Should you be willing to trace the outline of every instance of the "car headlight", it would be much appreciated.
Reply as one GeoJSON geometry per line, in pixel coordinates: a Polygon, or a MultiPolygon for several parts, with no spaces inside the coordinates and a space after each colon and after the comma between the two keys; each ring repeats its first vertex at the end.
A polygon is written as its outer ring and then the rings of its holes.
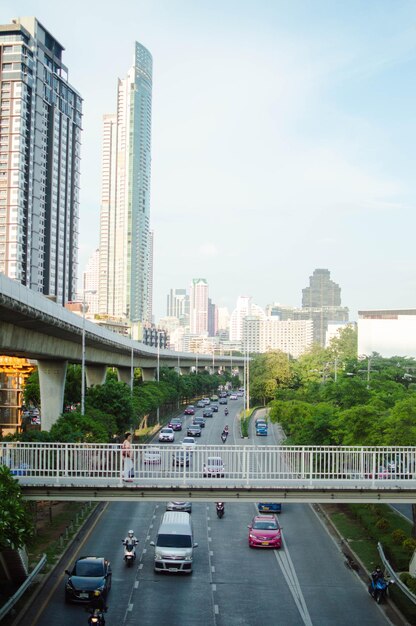
{"type": "Polygon", "coordinates": [[[163,557],[162,553],[155,552],[155,559],[158,560],[162,560],[163,558],[163,557]]]}
{"type": "Polygon", "coordinates": [[[249,535],[250,539],[254,539],[253,540],[257,539],[256,535],[250,533],[249,535]]]}
{"type": "Polygon", "coordinates": [[[192,556],[185,556],[184,559],[186,561],[192,561],[192,556]]]}

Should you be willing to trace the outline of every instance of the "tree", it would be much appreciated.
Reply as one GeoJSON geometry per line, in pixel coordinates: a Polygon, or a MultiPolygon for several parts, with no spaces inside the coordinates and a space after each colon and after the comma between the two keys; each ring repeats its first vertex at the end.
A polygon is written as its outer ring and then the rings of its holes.
{"type": "Polygon", "coordinates": [[[134,421],[133,402],[130,387],[126,384],[113,379],[109,379],[102,385],[98,385],[88,388],[86,396],[86,414],[90,408],[100,409],[103,413],[112,415],[116,421],[116,428],[118,433],[122,433],[126,431],[134,421]]]}
{"type": "Polygon", "coordinates": [[[29,376],[26,381],[24,388],[23,395],[25,406],[33,405],[36,407],[40,407],[40,394],[39,377],[38,370],[34,370],[29,376]]]}
{"type": "Polygon", "coordinates": [[[76,411],[64,414],[53,425],[50,430],[50,440],[58,442],[71,442],[108,443],[116,432],[116,421],[112,415],[105,414],[97,409],[89,408],[88,413],[84,415],[76,411]]]}
{"type": "Polygon", "coordinates": [[[278,351],[275,351],[264,354],[258,354],[254,355],[250,363],[250,395],[253,401],[262,403],[264,405],[275,397],[276,391],[280,386],[285,387],[291,382],[292,374],[290,364],[288,357],[285,353],[278,351]]]}
{"type": "Polygon", "coordinates": [[[329,345],[328,352],[334,361],[335,357],[339,362],[344,362],[349,359],[357,359],[358,335],[358,329],[356,326],[348,325],[338,331],[337,336],[332,338],[329,345]]]}
{"type": "Polygon", "coordinates": [[[9,469],[5,465],[0,465],[0,498],[1,502],[0,513],[0,551],[7,549],[17,549],[23,546],[33,531],[31,515],[23,499],[19,483],[13,477],[9,469]]]}

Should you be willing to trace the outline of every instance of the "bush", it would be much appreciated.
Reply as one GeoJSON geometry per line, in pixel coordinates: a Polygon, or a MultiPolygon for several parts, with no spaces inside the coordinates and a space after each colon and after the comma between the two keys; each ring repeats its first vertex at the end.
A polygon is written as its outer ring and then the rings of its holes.
{"type": "Polygon", "coordinates": [[[376,528],[380,530],[386,530],[388,529],[390,525],[387,519],[381,517],[381,518],[378,519],[375,524],[376,528]]]}
{"type": "Polygon", "coordinates": [[[416,549],[416,540],[411,538],[408,538],[403,541],[402,545],[403,547],[409,555],[412,555],[413,553],[416,549]]]}
{"type": "Polygon", "coordinates": [[[401,529],[396,529],[391,533],[392,540],[395,545],[402,545],[403,541],[407,540],[407,536],[405,532],[401,529]]]}
{"type": "Polygon", "coordinates": [[[416,594],[416,579],[407,572],[405,572],[400,574],[400,578],[403,583],[409,588],[409,590],[416,594]]]}

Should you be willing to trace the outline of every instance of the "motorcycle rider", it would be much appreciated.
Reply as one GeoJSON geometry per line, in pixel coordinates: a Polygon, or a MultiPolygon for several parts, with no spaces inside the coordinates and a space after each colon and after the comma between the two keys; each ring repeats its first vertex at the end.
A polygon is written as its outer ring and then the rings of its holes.
{"type": "Polygon", "coordinates": [[[133,544],[134,548],[133,547],[134,553],[134,558],[136,558],[136,552],[135,548],[139,541],[135,535],[133,530],[128,530],[128,534],[124,540],[123,541],[123,545],[125,546],[129,544],[133,544]]]}
{"type": "Polygon", "coordinates": [[[225,408],[224,413],[226,416],[227,416],[229,412],[228,408],[225,408]]]}
{"type": "Polygon", "coordinates": [[[381,580],[384,579],[384,576],[380,566],[377,566],[373,572],[371,574],[371,578],[375,586],[376,582],[381,579],[381,580]]]}
{"type": "Polygon", "coordinates": [[[87,611],[93,615],[97,612],[101,612],[101,622],[102,626],[105,626],[105,622],[104,613],[107,612],[108,607],[106,605],[105,600],[102,593],[98,590],[96,590],[93,595],[89,604],[87,611]]]}
{"type": "Polygon", "coordinates": [[[221,518],[223,515],[225,511],[225,507],[224,502],[216,502],[216,508],[217,516],[221,518]]]}

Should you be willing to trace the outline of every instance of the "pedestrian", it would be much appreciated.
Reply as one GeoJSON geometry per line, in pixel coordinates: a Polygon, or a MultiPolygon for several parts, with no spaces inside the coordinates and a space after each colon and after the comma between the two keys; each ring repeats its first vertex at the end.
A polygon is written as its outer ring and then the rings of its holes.
{"type": "Polygon", "coordinates": [[[123,470],[123,481],[132,481],[134,474],[133,462],[132,457],[132,435],[130,432],[126,432],[124,438],[125,436],[122,446],[123,470]]]}

